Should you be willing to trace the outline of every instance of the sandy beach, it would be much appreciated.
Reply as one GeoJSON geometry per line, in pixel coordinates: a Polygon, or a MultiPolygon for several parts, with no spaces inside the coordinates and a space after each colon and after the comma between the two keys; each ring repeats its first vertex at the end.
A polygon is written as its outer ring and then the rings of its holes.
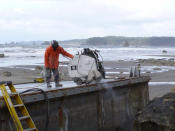
{"type": "MultiPolygon", "coordinates": [[[[141,66],[141,75],[147,75],[151,76],[151,80],[149,84],[150,98],[151,99],[162,96],[168,92],[175,91],[175,76],[174,78],[175,73],[175,69],[171,66],[165,66],[167,65],[162,66],[158,65],[159,64],[155,62],[154,64],[149,61],[140,62],[141,66]],[[172,69],[170,68],[168,67],[172,67],[172,69]]],[[[42,66],[38,66],[34,65],[25,66],[19,65],[21,66],[5,67],[0,67],[0,75],[1,81],[11,81],[15,84],[25,83],[29,82],[33,82],[35,78],[41,77],[41,72],[43,68],[42,66]]],[[[106,76],[110,78],[123,77],[127,77],[129,76],[129,72],[131,67],[137,66],[139,60],[133,61],[126,61],[120,60],[118,61],[104,61],[103,64],[105,68],[106,76]]],[[[61,77],[60,75],[62,81],[67,80],[71,80],[68,76],[67,71],[67,67],[66,67],[68,62],[64,62],[60,64],[59,71],[61,73],[61,77]]]]}

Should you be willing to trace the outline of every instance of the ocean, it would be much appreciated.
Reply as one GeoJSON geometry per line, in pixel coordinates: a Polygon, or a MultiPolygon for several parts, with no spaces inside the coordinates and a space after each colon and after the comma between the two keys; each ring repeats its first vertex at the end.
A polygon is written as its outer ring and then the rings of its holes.
{"type": "MultiPolygon", "coordinates": [[[[175,54],[175,48],[90,48],[92,49],[96,49],[100,51],[100,55],[99,58],[104,61],[115,61],[122,60],[127,61],[132,60],[143,59],[147,59],[151,58],[156,59],[165,59],[174,58],[175,54]],[[167,53],[163,53],[162,51],[166,49],[167,53]]],[[[6,47],[4,48],[0,48],[0,53],[4,53],[5,57],[4,58],[0,58],[0,67],[8,67],[18,65],[43,65],[44,61],[44,56],[45,48],[41,47],[34,48],[18,47],[6,47]]],[[[75,48],[64,48],[66,51],[74,55],[81,51],[84,48],[77,48],[73,47],[75,48]]],[[[60,61],[69,61],[68,59],[62,56],[60,56],[60,61]]]]}

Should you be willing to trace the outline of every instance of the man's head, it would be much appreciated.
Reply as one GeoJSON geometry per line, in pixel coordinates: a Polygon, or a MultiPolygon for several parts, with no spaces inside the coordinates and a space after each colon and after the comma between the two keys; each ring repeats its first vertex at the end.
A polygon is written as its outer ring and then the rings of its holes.
{"type": "Polygon", "coordinates": [[[54,40],[51,42],[51,45],[54,50],[55,52],[56,50],[57,49],[59,45],[58,41],[54,40]]]}

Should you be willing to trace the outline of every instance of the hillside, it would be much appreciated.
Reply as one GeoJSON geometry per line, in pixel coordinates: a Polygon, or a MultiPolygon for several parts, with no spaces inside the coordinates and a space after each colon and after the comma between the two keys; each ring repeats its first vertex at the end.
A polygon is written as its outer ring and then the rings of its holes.
{"type": "Polygon", "coordinates": [[[95,46],[110,47],[108,46],[117,47],[175,47],[175,37],[128,37],[112,36],[108,36],[106,37],[94,37],[86,39],[78,40],[76,40],[62,41],[63,44],[69,43],[70,44],[79,44],[79,46],[95,46]]]}
{"type": "MultiPolygon", "coordinates": [[[[113,36],[107,36],[105,37],[94,37],[86,39],[78,39],[59,41],[59,43],[64,47],[175,47],[175,37],[131,37],[113,36]]],[[[50,42],[48,41],[22,41],[20,42],[14,42],[6,43],[5,46],[18,46],[16,45],[25,46],[33,46],[31,47],[38,45],[42,46],[46,46],[50,44],[50,42]]],[[[2,47],[2,45],[1,43],[0,47],[2,47]]]]}

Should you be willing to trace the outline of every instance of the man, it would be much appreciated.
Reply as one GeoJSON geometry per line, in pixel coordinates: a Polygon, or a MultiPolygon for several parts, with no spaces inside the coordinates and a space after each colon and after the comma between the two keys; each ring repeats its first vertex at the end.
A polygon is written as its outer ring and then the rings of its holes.
{"type": "Polygon", "coordinates": [[[62,86],[59,83],[59,75],[58,71],[59,61],[59,55],[61,54],[70,58],[73,58],[73,56],[74,55],[70,54],[63,49],[56,40],[54,40],[52,41],[50,46],[46,48],[45,55],[45,61],[46,75],[46,79],[47,87],[49,88],[51,87],[50,83],[51,79],[51,72],[53,72],[55,84],[56,87],[62,86]]]}

